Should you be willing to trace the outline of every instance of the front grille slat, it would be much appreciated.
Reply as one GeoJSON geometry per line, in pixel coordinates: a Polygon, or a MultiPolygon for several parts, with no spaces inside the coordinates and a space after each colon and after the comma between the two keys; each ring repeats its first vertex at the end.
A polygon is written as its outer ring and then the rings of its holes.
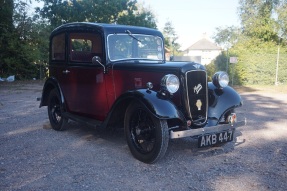
{"type": "Polygon", "coordinates": [[[199,125],[205,123],[207,119],[207,108],[208,104],[207,95],[207,76],[205,71],[200,71],[196,70],[194,71],[187,71],[185,75],[186,79],[187,99],[186,99],[188,103],[186,104],[188,108],[187,108],[189,116],[194,122],[194,123],[198,123],[199,125]]]}

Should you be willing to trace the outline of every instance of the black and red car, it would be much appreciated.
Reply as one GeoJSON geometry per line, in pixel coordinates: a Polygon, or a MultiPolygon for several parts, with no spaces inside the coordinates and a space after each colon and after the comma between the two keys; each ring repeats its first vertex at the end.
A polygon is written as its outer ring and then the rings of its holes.
{"type": "Polygon", "coordinates": [[[63,130],[67,125],[68,120],[73,120],[103,127],[124,127],[125,134],[129,148],[134,157],[146,163],[152,163],[163,157],[168,147],[169,139],[188,137],[197,138],[199,147],[214,145],[232,141],[235,128],[244,125],[244,121],[236,122],[236,115],[234,109],[242,105],[242,99],[235,90],[228,86],[229,78],[225,72],[217,72],[213,77],[213,82],[207,82],[207,74],[204,66],[200,64],[191,62],[166,62],[165,57],[163,35],[157,30],[141,27],[95,23],[68,23],[57,28],[51,33],[50,40],[49,76],[44,85],[40,106],[48,106],[48,115],[52,128],[56,130],[63,130]]]}

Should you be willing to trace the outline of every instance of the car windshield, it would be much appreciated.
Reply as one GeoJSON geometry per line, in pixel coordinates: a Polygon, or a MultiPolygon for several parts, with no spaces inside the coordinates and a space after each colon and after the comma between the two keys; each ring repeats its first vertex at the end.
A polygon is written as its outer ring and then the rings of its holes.
{"type": "Polygon", "coordinates": [[[108,53],[110,61],[125,60],[132,59],[145,60],[149,60],[162,61],[164,58],[164,54],[163,43],[162,38],[156,36],[140,34],[132,34],[128,31],[130,33],[126,34],[110,34],[108,37],[108,53]]]}

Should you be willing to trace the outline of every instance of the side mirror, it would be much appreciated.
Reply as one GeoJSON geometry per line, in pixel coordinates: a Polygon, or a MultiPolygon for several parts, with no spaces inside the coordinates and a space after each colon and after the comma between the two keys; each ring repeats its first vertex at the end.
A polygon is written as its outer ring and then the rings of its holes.
{"type": "Polygon", "coordinates": [[[99,63],[100,65],[101,63],[101,58],[98,56],[94,56],[92,59],[92,63],[95,64],[99,63]]]}
{"type": "Polygon", "coordinates": [[[104,69],[104,73],[106,74],[107,73],[106,66],[105,65],[101,63],[101,58],[98,56],[94,56],[92,59],[92,63],[95,64],[100,64],[104,69]]]}

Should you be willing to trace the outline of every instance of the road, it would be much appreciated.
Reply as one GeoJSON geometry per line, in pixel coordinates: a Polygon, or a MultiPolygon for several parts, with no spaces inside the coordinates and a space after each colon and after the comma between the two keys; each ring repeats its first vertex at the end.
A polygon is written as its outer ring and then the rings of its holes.
{"type": "Polygon", "coordinates": [[[221,147],[197,148],[197,141],[190,138],[171,140],[165,157],[157,163],[151,165],[140,162],[132,157],[125,140],[123,129],[96,129],[73,122],[69,122],[67,130],[62,132],[53,131],[49,124],[46,107],[39,108],[39,102],[36,101],[36,97],[41,96],[43,82],[33,81],[25,82],[0,83],[0,190],[98,190],[217,190],[221,191],[230,190],[286,190],[287,184],[287,94],[282,92],[250,89],[241,93],[244,103],[243,107],[237,110],[239,117],[246,117],[248,122],[246,126],[239,128],[236,132],[236,140],[221,147]]]}

